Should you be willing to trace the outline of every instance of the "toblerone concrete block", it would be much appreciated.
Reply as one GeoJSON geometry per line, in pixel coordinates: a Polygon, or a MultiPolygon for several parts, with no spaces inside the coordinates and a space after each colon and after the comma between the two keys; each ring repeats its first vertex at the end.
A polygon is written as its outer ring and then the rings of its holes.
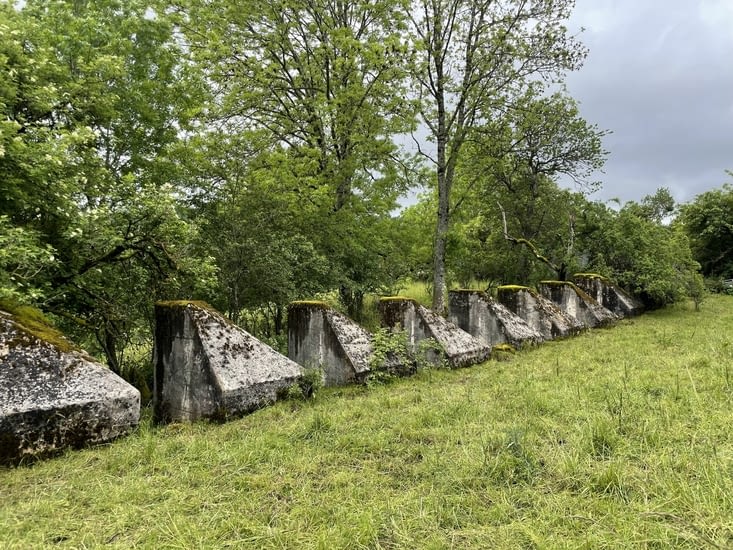
{"type": "Polygon", "coordinates": [[[9,463],[56,453],[66,448],[76,448],[106,442],[128,433],[137,426],[140,416],[140,394],[135,388],[84,352],[75,348],[58,333],[49,327],[30,322],[4,311],[0,311],[0,462],[9,463]]]}
{"type": "Polygon", "coordinates": [[[155,305],[156,322],[154,360],[155,370],[154,401],[156,422],[192,421],[203,418],[222,420],[238,416],[273,403],[278,394],[298,382],[302,375],[301,367],[226,319],[220,314],[201,302],[161,302],[155,305]]]}
{"type": "Polygon", "coordinates": [[[614,313],[619,317],[628,317],[638,315],[643,312],[643,305],[620,287],[601,275],[589,273],[579,273],[572,276],[576,285],[596,300],[600,304],[614,313]]]}
{"type": "MultiPolygon", "coordinates": [[[[387,297],[381,299],[379,305],[382,325],[389,328],[397,328],[406,331],[412,351],[417,353],[419,341],[430,338],[435,340],[442,349],[446,361],[452,367],[459,367],[468,366],[485,361],[491,353],[491,346],[479,340],[442,317],[411,299],[399,297],[387,297]]],[[[438,360],[435,355],[431,360],[438,360]]]]}
{"type": "Polygon", "coordinates": [[[584,327],[575,318],[562,311],[552,302],[528,287],[514,285],[498,286],[497,293],[498,301],[504,305],[510,310],[525,320],[531,327],[539,332],[546,340],[567,337],[578,333],[584,327]]]}
{"type": "Polygon", "coordinates": [[[569,281],[541,281],[538,287],[541,295],[552,301],[562,310],[572,316],[585,326],[591,328],[613,325],[618,320],[618,316],[601,305],[593,298],[569,281]]]}
{"type": "Polygon", "coordinates": [[[520,317],[482,291],[463,289],[449,292],[449,314],[448,319],[465,331],[482,341],[492,346],[508,343],[517,349],[528,344],[539,344],[544,340],[541,334],[520,317]]]}

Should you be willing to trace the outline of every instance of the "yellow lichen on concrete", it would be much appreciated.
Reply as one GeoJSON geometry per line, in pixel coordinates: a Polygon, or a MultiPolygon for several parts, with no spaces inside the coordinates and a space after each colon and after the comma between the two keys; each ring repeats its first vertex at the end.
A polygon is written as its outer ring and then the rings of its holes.
{"type": "MultiPolygon", "coordinates": [[[[0,310],[7,312],[11,319],[22,332],[44,342],[51,344],[63,352],[79,351],[61,332],[51,325],[51,324],[41,311],[31,306],[23,305],[4,300],[0,301],[0,310]]],[[[29,344],[29,342],[23,342],[18,340],[6,343],[10,346],[17,345],[29,344]]]]}
{"type": "Polygon", "coordinates": [[[307,308],[328,309],[332,309],[330,305],[324,301],[312,300],[300,300],[291,302],[288,306],[289,309],[300,308],[307,308]]]}
{"type": "Polygon", "coordinates": [[[524,290],[529,291],[533,290],[528,287],[520,285],[502,285],[497,288],[497,291],[515,291],[515,292],[524,290]]]}

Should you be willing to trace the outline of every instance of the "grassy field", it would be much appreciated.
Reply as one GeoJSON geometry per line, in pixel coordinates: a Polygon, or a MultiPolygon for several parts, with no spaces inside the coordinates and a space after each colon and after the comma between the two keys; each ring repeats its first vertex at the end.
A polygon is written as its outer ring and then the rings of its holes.
{"type": "Polygon", "coordinates": [[[733,297],[713,297],[696,313],[691,307],[677,307],[621,322],[615,329],[598,330],[464,370],[432,370],[385,385],[322,390],[312,402],[288,401],[224,425],[201,424],[154,427],[147,420],[134,435],[104,447],[74,452],[30,466],[0,470],[0,548],[82,548],[95,546],[165,548],[626,548],[733,547],[733,297]]]}

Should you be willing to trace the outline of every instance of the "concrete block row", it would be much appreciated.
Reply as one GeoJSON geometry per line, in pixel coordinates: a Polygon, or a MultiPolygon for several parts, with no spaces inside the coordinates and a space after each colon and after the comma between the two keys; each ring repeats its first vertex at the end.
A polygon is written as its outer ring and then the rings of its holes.
{"type": "MultiPolygon", "coordinates": [[[[325,385],[339,385],[364,381],[371,371],[375,352],[374,336],[322,302],[295,302],[288,307],[289,357],[283,356],[201,302],[180,301],[156,303],[154,399],[155,418],[159,422],[191,421],[203,418],[225,420],[273,403],[282,392],[300,381],[308,367],[320,367],[325,385]]],[[[7,312],[0,311],[0,462],[12,462],[53,453],[63,449],[105,442],[130,432],[138,425],[140,414],[140,394],[136,389],[59,336],[54,338],[7,312]]],[[[545,281],[536,290],[519,286],[499,287],[497,301],[480,291],[466,290],[450,292],[450,314],[447,320],[410,299],[398,297],[382,298],[379,306],[383,326],[404,333],[408,350],[417,355],[423,342],[431,338],[434,345],[426,360],[446,362],[449,367],[462,367],[486,361],[495,345],[508,344],[516,347],[574,334],[583,329],[611,324],[620,316],[635,315],[641,310],[637,302],[602,277],[586,274],[577,276],[576,283],[545,281]]],[[[392,355],[380,367],[399,374],[414,373],[414,361],[392,355]]]]}

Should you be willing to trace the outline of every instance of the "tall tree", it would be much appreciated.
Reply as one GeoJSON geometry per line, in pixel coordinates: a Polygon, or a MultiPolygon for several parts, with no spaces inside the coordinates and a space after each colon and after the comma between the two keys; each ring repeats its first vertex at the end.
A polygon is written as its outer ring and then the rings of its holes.
{"type": "MultiPolygon", "coordinates": [[[[733,185],[729,183],[719,188],[700,194],[691,202],[682,206],[678,222],[689,237],[695,258],[701,264],[704,275],[714,277],[733,278],[733,185]]],[[[728,172],[729,176],[733,176],[733,172],[728,172]]]]}
{"type": "Polygon", "coordinates": [[[606,152],[602,148],[603,132],[580,116],[576,102],[563,93],[539,96],[531,92],[512,105],[501,117],[475,129],[472,141],[466,144],[466,154],[457,167],[456,207],[468,197],[474,201],[474,209],[482,214],[486,230],[503,226],[504,237],[525,248],[532,254],[523,256],[525,265],[519,272],[529,276],[532,256],[542,261],[555,272],[554,277],[564,279],[569,268],[575,264],[577,254],[573,249],[577,231],[582,229],[582,218],[588,203],[582,196],[558,188],[556,180],[560,175],[571,179],[583,193],[594,190],[599,184],[590,178],[604,164],[606,152]]]}
{"type": "MultiPolygon", "coordinates": [[[[380,269],[375,229],[396,205],[396,198],[407,183],[401,175],[402,161],[392,137],[406,128],[410,118],[405,63],[407,48],[404,17],[406,0],[374,0],[355,2],[336,0],[279,0],[271,2],[230,2],[215,5],[201,0],[181,1],[174,9],[191,51],[205,69],[216,96],[209,110],[210,126],[224,136],[241,136],[240,144],[256,132],[259,150],[243,157],[250,162],[257,158],[259,174],[269,164],[272,177],[293,183],[288,189],[277,188],[293,197],[282,205],[303,208],[303,217],[293,229],[306,236],[331,262],[334,285],[340,287],[343,300],[358,309],[363,291],[375,288],[380,269]],[[367,257],[359,261],[356,254],[359,250],[367,257]]],[[[232,172],[223,179],[232,180],[232,172]]]]}
{"type": "Polygon", "coordinates": [[[71,324],[87,344],[103,351],[111,367],[119,371],[125,343],[146,323],[155,297],[181,291],[186,268],[207,270],[208,262],[192,260],[190,245],[195,229],[183,216],[178,203],[172,150],[197,108],[200,88],[184,63],[169,20],[150,11],[147,2],[133,0],[63,1],[29,0],[18,10],[3,2],[0,29],[0,53],[7,61],[0,70],[0,116],[4,121],[0,133],[0,216],[54,254],[54,260],[34,277],[44,291],[33,298],[39,305],[75,322],[71,324]]]}
{"type": "Polygon", "coordinates": [[[574,0],[420,0],[415,4],[420,7],[411,17],[417,57],[414,72],[421,107],[420,116],[435,144],[435,152],[428,151],[423,144],[418,144],[420,151],[435,167],[438,198],[433,260],[433,308],[444,312],[446,305],[446,242],[450,220],[451,195],[456,169],[464,147],[476,127],[494,119],[529,89],[540,89],[545,83],[560,78],[565,71],[579,68],[586,52],[563,25],[574,5],[574,0]]]}

